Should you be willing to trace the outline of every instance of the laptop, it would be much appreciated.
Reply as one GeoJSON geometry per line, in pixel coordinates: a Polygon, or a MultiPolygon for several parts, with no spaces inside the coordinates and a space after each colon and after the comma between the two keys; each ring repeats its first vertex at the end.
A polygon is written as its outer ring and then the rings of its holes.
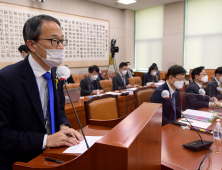
{"type": "MultiPolygon", "coordinates": [[[[80,87],[78,88],[68,89],[70,96],[72,100],[72,102],[76,102],[79,101],[80,97],[81,88],[80,87]]],[[[68,94],[66,90],[64,90],[65,102],[65,104],[71,103],[70,99],[69,98],[68,94]]]]}

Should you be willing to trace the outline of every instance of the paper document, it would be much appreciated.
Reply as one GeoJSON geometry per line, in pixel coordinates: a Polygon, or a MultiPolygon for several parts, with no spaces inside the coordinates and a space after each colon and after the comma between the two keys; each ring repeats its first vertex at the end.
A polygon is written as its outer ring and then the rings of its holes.
{"type": "MultiPolygon", "coordinates": [[[[84,140],[80,142],[80,144],[73,146],[70,147],[66,149],[63,153],[75,153],[73,154],[78,153],[84,153],[87,149],[86,145],[85,140],[84,140]]],[[[89,146],[90,147],[98,140],[102,138],[104,136],[86,136],[86,139],[89,146]]]]}
{"type": "Polygon", "coordinates": [[[107,92],[104,94],[106,94],[119,95],[121,95],[121,93],[111,92],[107,92]]]}
{"type": "MultiPolygon", "coordinates": [[[[193,126],[201,128],[207,129],[212,123],[200,121],[187,118],[187,119],[191,124],[193,126]]],[[[177,122],[179,122],[184,123],[190,125],[186,120],[185,118],[182,119],[177,122]]]]}
{"type": "Polygon", "coordinates": [[[137,89],[138,88],[129,88],[126,90],[131,91],[133,91],[137,89]]]}
{"type": "Polygon", "coordinates": [[[216,113],[212,112],[213,113],[209,112],[201,111],[189,109],[188,109],[183,112],[183,113],[186,118],[196,119],[201,121],[212,122],[216,116],[216,113]]]}
{"type": "Polygon", "coordinates": [[[128,88],[126,92],[129,92],[130,95],[133,95],[133,91],[128,91],[128,88]]]}

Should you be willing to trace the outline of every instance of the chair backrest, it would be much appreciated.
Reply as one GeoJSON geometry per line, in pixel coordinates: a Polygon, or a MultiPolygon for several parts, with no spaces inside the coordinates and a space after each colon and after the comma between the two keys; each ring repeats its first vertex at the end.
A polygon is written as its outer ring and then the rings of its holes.
{"type": "Polygon", "coordinates": [[[89,120],[89,119],[106,120],[116,119],[119,118],[119,111],[118,100],[118,96],[116,95],[104,95],[102,96],[94,97],[86,101],[84,101],[85,108],[86,124],[88,124],[89,120]]]}
{"type": "Polygon", "coordinates": [[[137,85],[141,86],[142,84],[141,77],[130,77],[132,78],[128,78],[129,82],[129,84],[136,85],[137,85]]]}
{"type": "MultiPolygon", "coordinates": [[[[78,88],[80,87],[80,83],[75,83],[73,84],[67,84],[67,88],[69,89],[78,88]]],[[[62,87],[66,90],[65,86],[62,87]]]]}
{"type": "Polygon", "coordinates": [[[112,91],[112,80],[102,80],[101,79],[100,84],[103,88],[105,91],[106,92],[112,91]]]}
{"type": "Polygon", "coordinates": [[[151,99],[152,95],[156,88],[146,87],[142,87],[144,88],[140,88],[134,91],[135,107],[139,107],[143,102],[151,102],[151,99]]]}
{"type": "Polygon", "coordinates": [[[164,71],[160,71],[160,79],[162,80],[166,80],[167,79],[166,72],[164,71]]]}
{"type": "Polygon", "coordinates": [[[208,74],[208,82],[211,81],[212,78],[211,77],[215,75],[215,69],[206,69],[206,73],[208,74]]]}
{"type": "Polygon", "coordinates": [[[75,83],[80,83],[81,80],[85,78],[85,75],[81,74],[83,75],[73,75],[72,73],[73,80],[74,78],[75,83]]]}

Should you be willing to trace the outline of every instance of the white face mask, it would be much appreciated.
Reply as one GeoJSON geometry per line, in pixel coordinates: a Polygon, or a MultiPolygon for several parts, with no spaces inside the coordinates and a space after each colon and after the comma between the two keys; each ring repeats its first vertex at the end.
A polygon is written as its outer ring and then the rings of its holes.
{"type": "Polygon", "coordinates": [[[176,88],[177,89],[181,89],[183,87],[184,83],[184,81],[176,81],[175,80],[174,85],[176,88]]]}
{"type": "Polygon", "coordinates": [[[207,75],[203,77],[202,76],[201,81],[205,83],[208,82],[208,76],[207,75]]]}
{"type": "Polygon", "coordinates": [[[91,75],[92,80],[96,80],[98,77],[98,75],[91,75]]]}
{"type": "Polygon", "coordinates": [[[219,81],[222,82],[222,77],[221,78],[220,76],[219,81]]]}
{"type": "Polygon", "coordinates": [[[126,66],[128,67],[129,70],[131,66],[130,65],[126,66]]]}
{"type": "Polygon", "coordinates": [[[152,72],[151,75],[154,76],[155,76],[157,72],[152,72]]]}
{"type": "Polygon", "coordinates": [[[36,44],[44,50],[45,50],[47,54],[47,58],[45,59],[39,56],[40,55],[36,52],[37,55],[42,59],[44,63],[50,67],[56,67],[60,65],[63,61],[64,57],[64,49],[45,49],[39,45],[39,44],[35,42],[36,44]]]}
{"type": "Polygon", "coordinates": [[[122,73],[124,75],[126,75],[127,71],[128,70],[123,70],[122,73]]]}
{"type": "Polygon", "coordinates": [[[22,58],[25,58],[26,57],[23,53],[21,54],[22,58]]]}

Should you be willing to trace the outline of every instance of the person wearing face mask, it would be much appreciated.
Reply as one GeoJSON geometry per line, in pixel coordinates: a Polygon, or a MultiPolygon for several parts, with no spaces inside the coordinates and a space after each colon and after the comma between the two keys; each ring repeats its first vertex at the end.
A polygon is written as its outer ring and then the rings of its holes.
{"type": "Polygon", "coordinates": [[[12,65],[7,66],[0,70],[0,147],[0,169],[8,170],[12,170],[12,166],[16,161],[27,162],[39,155],[48,147],[72,146],[80,143],[79,141],[83,140],[83,136],[72,128],[65,114],[64,108],[65,104],[65,99],[63,91],[63,82],[57,79],[56,74],[56,67],[62,63],[64,57],[63,50],[64,47],[67,43],[62,32],[60,22],[56,19],[48,15],[38,15],[27,20],[23,28],[23,38],[30,52],[30,54],[23,60],[12,65]],[[67,137],[68,133],[72,137],[67,137]]]}
{"type": "Polygon", "coordinates": [[[206,93],[208,96],[217,98],[217,100],[221,100],[222,98],[222,94],[221,92],[217,90],[217,86],[218,87],[222,88],[222,67],[218,67],[215,71],[215,77],[209,82],[208,83],[206,87],[206,93]]]}
{"type": "Polygon", "coordinates": [[[100,84],[100,80],[98,78],[99,68],[95,65],[89,67],[88,72],[89,73],[88,77],[85,78],[81,80],[80,84],[81,90],[81,96],[92,95],[93,95],[97,94],[97,90],[99,90],[99,93],[104,93],[104,90],[100,84]]]}
{"type": "Polygon", "coordinates": [[[177,65],[174,65],[170,67],[167,72],[167,81],[156,89],[155,90],[151,98],[151,102],[154,103],[162,103],[162,124],[163,126],[181,117],[181,113],[175,108],[177,107],[180,111],[179,89],[183,88],[186,70],[181,66],[177,65]],[[166,99],[161,96],[161,94],[163,90],[168,90],[170,94],[169,98],[171,99],[166,99]],[[171,100],[176,106],[176,107],[172,104],[169,100],[171,100]]]}
{"type": "MultiPolygon", "coordinates": [[[[201,89],[205,90],[203,86],[203,84],[208,82],[208,76],[203,66],[195,68],[194,68],[191,74],[193,82],[189,84],[188,88],[187,86],[186,93],[198,94],[196,95],[186,95],[186,109],[192,109],[196,110],[200,109],[204,107],[212,107],[214,106],[214,102],[210,102],[210,98],[206,96],[207,97],[203,97],[203,96],[199,94],[199,89],[201,89]]],[[[213,99],[216,103],[217,102],[219,101],[214,97],[212,97],[212,101],[213,99]]]]}
{"type": "Polygon", "coordinates": [[[143,86],[147,84],[149,82],[153,82],[152,86],[153,84],[154,86],[154,83],[158,82],[156,78],[157,70],[158,72],[158,67],[155,65],[151,65],[148,70],[148,72],[143,75],[142,78],[142,84],[143,86]]]}
{"type": "Polygon", "coordinates": [[[127,69],[128,67],[126,75],[127,78],[135,77],[135,76],[132,69],[130,69],[131,67],[131,63],[130,62],[126,62],[127,64],[127,69]]]}
{"type": "Polygon", "coordinates": [[[138,85],[133,85],[129,84],[129,82],[126,76],[127,71],[128,67],[127,68],[127,63],[123,62],[121,62],[119,66],[119,73],[118,73],[113,77],[112,81],[113,87],[112,89],[113,91],[118,90],[130,88],[134,87],[138,87],[138,85]]]}
{"type": "Polygon", "coordinates": [[[18,50],[20,53],[23,59],[24,58],[27,56],[28,56],[29,52],[27,46],[25,45],[21,45],[18,49],[18,50]]]}

